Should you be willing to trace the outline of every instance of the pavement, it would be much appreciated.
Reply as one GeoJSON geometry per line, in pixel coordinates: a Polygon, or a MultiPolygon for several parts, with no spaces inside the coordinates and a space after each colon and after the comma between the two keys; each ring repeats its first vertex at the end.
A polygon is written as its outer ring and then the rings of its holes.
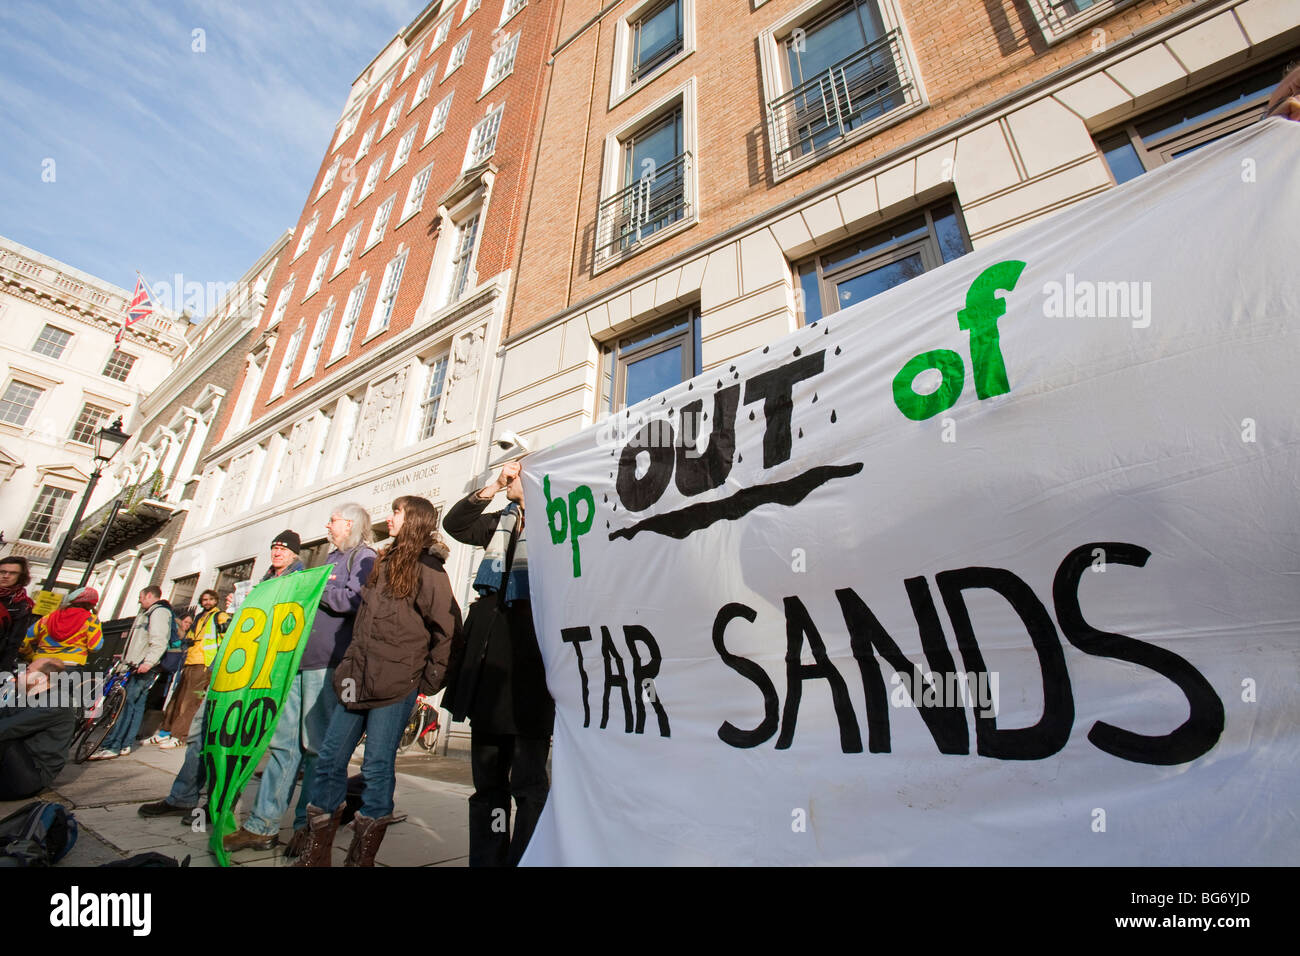
{"type": "MultiPolygon", "coordinates": [[[[182,862],[188,856],[190,866],[217,866],[216,860],[207,849],[209,834],[198,821],[172,816],[145,818],[138,814],[139,805],[165,798],[183,761],[184,749],[161,750],[155,746],[137,746],[130,755],[76,765],[69,762],[51,788],[37,798],[59,802],[71,809],[79,826],[78,842],[58,867],[93,867],[153,850],[182,862]]],[[[407,818],[390,826],[375,860],[378,866],[466,866],[468,861],[468,796],[473,792],[467,751],[452,750],[446,757],[418,752],[398,755],[394,813],[407,818]]],[[[229,856],[233,866],[285,866],[294,863],[281,854],[292,833],[292,806],[283,819],[279,846],[267,851],[243,850],[229,856]]],[[[256,776],[241,795],[237,816],[243,820],[253,803],[260,780],[256,776]]],[[[342,866],[352,834],[346,827],[336,837],[333,865],[342,866]]],[[[0,801],[0,819],[30,801],[0,801]]],[[[359,772],[359,759],[354,759],[350,773],[359,772]]]]}

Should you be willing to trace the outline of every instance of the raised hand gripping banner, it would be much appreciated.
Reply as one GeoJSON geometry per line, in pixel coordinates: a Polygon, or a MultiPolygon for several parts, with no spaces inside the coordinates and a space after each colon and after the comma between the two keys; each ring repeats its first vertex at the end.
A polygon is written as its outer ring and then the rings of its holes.
{"type": "Polygon", "coordinates": [[[222,837],[239,826],[233,812],[239,797],[268,746],[310,634],[317,608],[332,569],[326,566],[263,581],[250,591],[226,632],[216,658],[206,699],[202,758],[211,797],[212,830],[209,847],[223,867],[229,863],[222,845],[222,837]]]}
{"type": "Polygon", "coordinates": [[[1300,277],[1294,243],[1300,208],[1300,125],[1276,120],[1258,125],[705,373],[525,460],[532,608],[556,711],[551,794],[524,861],[533,864],[1291,864],[1300,844],[1300,492],[1300,277]]]}

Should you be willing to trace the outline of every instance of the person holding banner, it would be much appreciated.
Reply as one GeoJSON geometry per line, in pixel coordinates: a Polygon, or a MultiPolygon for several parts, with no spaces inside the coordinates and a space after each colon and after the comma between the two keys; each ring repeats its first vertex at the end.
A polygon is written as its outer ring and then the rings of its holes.
{"type": "Polygon", "coordinates": [[[448,550],[439,538],[436,508],[425,498],[404,495],[396,499],[387,525],[395,538],[379,557],[362,593],[351,642],[334,675],[333,684],[342,705],[333,712],[310,787],[311,802],[306,809],[310,835],[296,865],[328,867],[335,834],[344,811],[349,760],[363,733],[367,740],[361,770],[364,783],[361,807],[354,820],[354,835],[347,857],[348,866],[371,866],[388,826],[392,821],[396,751],[418,693],[433,694],[442,688],[450,647],[461,628],[461,613],[443,564],[448,550]]]}
{"type": "Polygon", "coordinates": [[[303,783],[294,816],[295,834],[284,855],[297,856],[308,841],[307,808],[318,755],[338,702],[333,686],[334,673],[351,643],[355,616],[362,602],[362,592],[376,560],[369,512],[357,503],[344,503],[333,509],[325,530],[332,548],[325,561],[333,570],[321,598],[305,650],[283,706],[268,751],[270,756],[252,812],[240,829],[222,838],[226,852],[244,849],[269,849],[276,843],[281,819],[292,797],[298,769],[303,766],[303,783]]]}
{"type": "Polygon", "coordinates": [[[471,760],[475,792],[470,798],[470,866],[512,866],[518,864],[540,817],[549,792],[546,762],[554,720],[554,704],[547,688],[543,664],[534,629],[529,593],[520,462],[505,463],[496,479],[451,507],[442,526],[454,539],[486,550],[472,586],[481,595],[470,610],[463,643],[455,649],[445,701],[457,721],[468,717],[472,725],[471,760]],[[509,500],[504,510],[484,513],[489,502],[502,490],[509,500]],[[517,808],[512,840],[508,824],[512,795],[517,808]]]}

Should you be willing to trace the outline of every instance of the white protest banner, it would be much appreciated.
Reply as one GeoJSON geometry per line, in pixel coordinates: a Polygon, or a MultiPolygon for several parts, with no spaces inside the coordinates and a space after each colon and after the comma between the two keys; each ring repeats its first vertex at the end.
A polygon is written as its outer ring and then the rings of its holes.
{"type": "Polygon", "coordinates": [[[556,709],[552,793],[524,861],[536,864],[1293,864],[1300,843],[1300,385],[1300,270],[1295,257],[1300,208],[1300,125],[1270,120],[658,395],[525,460],[532,606],[556,709]]]}

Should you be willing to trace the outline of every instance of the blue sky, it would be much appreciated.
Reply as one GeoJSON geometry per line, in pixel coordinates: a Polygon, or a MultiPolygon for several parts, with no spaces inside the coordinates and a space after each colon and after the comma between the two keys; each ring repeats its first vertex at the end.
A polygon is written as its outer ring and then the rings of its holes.
{"type": "Polygon", "coordinates": [[[187,281],[229,283],[239,278],[284,229],[294,227],[354,79],[393,36],[422,10],[424,0],[271,0],[261,3],[211,0],[92,2],[4,0],[0,11],[0,234],[129,290],[138,268],[151,283],[169,282],[178,271],[187,281]],[[196,52],[195,29],[203,29],[203,52],[196,52]],[[50,158],[55,181],[42,180],[50,158]]]}

